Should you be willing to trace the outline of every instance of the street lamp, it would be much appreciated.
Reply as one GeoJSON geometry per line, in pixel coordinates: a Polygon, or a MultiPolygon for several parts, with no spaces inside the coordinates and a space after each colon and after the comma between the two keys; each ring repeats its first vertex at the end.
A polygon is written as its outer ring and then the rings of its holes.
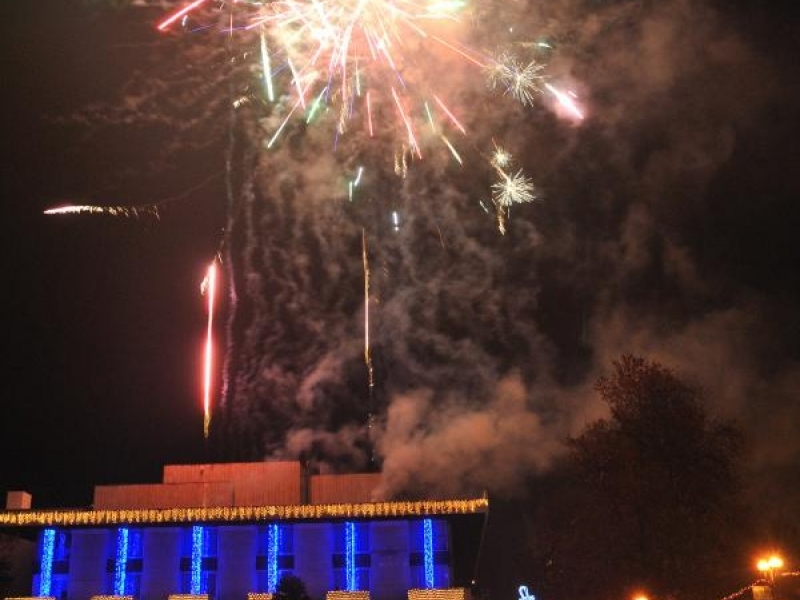
{"type": "Polygon", "coordinates": [[[761,572],[771,585],[775,584],[776,570],[781,569],[784,565],[784,561],[779,555],[774,554],[766,558],[759,559],[756,566],[759,572],[761,572]]]}

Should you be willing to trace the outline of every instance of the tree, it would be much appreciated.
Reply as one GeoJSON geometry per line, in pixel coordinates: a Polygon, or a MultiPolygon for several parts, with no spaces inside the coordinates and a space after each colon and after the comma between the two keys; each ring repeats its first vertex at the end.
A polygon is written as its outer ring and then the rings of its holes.
{"type": "Polygon", "coordinates": [[[703,391],[685,382],[669,369],[640,357],[626,355],[614,362],[612,375],[598,379],[595,388],[609,408],[610,417],[590,424],[581,434],[569,441],[568,473],[572,488],[560,497],[559,513],[565,526],[550,557],[557,589],[568,597],[623,598],[639,585],[653,595],[663,597],[686,594],[716,594],[729,588],[730,579],[724,577],[732,570],[742,524],[738,502],[741,435],[730,425],[709,418],[702,406],[703,391]]]}
{"type": "Polygon", "coordinates": [[[305,584],[299,577],[292,575],[283,575],[278,583],[275,596],[277,600],[309,600],[309,596],[307,592],[305,584]]]}

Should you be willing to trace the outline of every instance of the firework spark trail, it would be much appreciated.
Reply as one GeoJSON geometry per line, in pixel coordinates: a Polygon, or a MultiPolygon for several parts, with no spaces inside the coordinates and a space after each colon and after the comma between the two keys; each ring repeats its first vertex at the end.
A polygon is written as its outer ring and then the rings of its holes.
{"type": "Polygon", "coordinates": [[[48,215],[87,214],[105,214],[113,216],[132,217],[138,217],[143,214],[150,215],[159,218],[159,214],[158,207],[153,205],[138,207],[114,206],[80,205],[66,205],[45,210],[44,209],[43,214],[48,215]]]}
{"type": "Polygon", "coordinates": [[[202,293],[207,296],[207,310],[208,314],[207,327],[207,335],[205,345],[203,386],[204,432],[204,437],[208,439],[211,419],[211,412],[210,408],[213,364],[213,321],[216,287],[216,260],[210,264],[205,278],[201,286],[202,293]]]}
{"type": "Polygon", "coordinates": [[[260,38],[261,57],[262,63],[263,76],[267,98],[270,102],[274,102],[275,99],[272,78],[272,70],[268,46],[267,48],[266,37],[262,31],[260,38]]]}
{"type": "Polygon", "coordinates": [[[455,116],[438,96],[434,95],[434,98],[441,108],[459,130],[462,134],[467,135],[466,131],[464,127],[458,120],[455,116]]]}
{"type": "Polygon", "coordinates": [[[207,0],[195,0],[195,1],[172,14],[163,20],[157,25],[157,29],[164,31],[169,28],[169,26],[198,7],[207,0]]]}
{"type": "Polygon", "coordinates": [[[391,88],[392,95],[395,101],[400,117],[406,128],[408,136],[408,142],[412,150],[416,152],[417,156],[421,159],[422,155],[413,132],[413,129],[409,119],[403,107],[394,87],[391,88]]]}
{"type": "Polygon", "coordinates": [[[578,108],[574,101],[569,95],[554,87],[548,83],[549,84],[545,84],[546,89],[556,98],[560,105],[564,107],[569,113],[579,120],[584,120],[584,113],[578,108]]]}
{"type": "Polygon", "coordinates": [[[364,279],[364,358],[368,374],[368,383],[371,395],[374,387],[374,378],[371,354],[370,350],[369,321],[369,305],[370,283],[370,275],[365,230],[362,228],[362,256],[364,279]]]}

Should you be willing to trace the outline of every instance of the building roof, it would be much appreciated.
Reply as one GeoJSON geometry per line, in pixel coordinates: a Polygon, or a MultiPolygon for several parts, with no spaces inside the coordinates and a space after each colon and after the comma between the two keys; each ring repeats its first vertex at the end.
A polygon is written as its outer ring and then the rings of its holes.
{"type": "Polygon", "coordinates": [[[263,461],[247,463],[222,463],[164,466],[163,482],[152,484],[100,485],[94,487],[94,502],[91,509],[31,509],[30,495],[20,499],[21,492],[10,492],[6,512],[0,512],[0,526],[25,527],[61,526],[66,527],[121,525],[152,525],[207,522],[222,523],[348,519],[402,518],[417,516],[464,515],[486,512],[489,506],[486,498],[402,501],[374,501],[382,481],[379,473],[311,475],[296,461],[263,461]]]}

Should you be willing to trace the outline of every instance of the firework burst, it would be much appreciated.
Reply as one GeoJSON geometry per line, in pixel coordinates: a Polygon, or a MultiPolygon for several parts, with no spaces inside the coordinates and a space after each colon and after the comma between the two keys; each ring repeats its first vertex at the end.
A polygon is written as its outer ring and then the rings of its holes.
{"type": "MultiPolygon", "coordinates": [[[[412,162],[420,160],[436,145],[461,167],[480,144],[470,138],[477,131],[485,131],[480,114],[461,114],[465,107],[464,95],[476,92],[480,86],[463,90],[457,88],[469,79],[463,75],[470,71],[487,77],[489,88],[527,108],[546,94],[575,120],[583,116],[571,97],[547,81],[545,57],[553,48],[549,44],[515,41],[501,45],[494,54],[472,47],[475,8],[460,0],[322,0],[226,1],[196,0],[179,7],[156,25],[161,32],[177,28],[179,23],[189,30],[222,28],[225,40],[238,39],[243,52],[234,51],[258,71],[258,86],[248,86],[248,93],[231,99],[234,110],[247,106],[258,115],[264,135],[263,145],[267,150],[279,148],[297,120],[304,127],[330,128],[334,152],[346,136],[357,141],[348,152],[362,152],[365,143],[384,150],[389,139],[395,174],[404,179],[412,162]],[[455,103],[436,87],[441,86],[457,99],[455,103]],[[202,25],[185,26],[190,17],[202,25]]],[[[533,180],[512,164],[511,153],[498,145],[489,162],[497,177],[491,188],[491,199],[498,214],[508,215],[510,205],[531,202],[536,198],[533,180]]],[[[347,180],[347,196],[352,202],[359,178],[347,180]]]]}
{"type": "Polygon", "coordinates": [[[533,182],[530,178],[523,174],[522,169],[510,174],[500,170],[500,179],[492,185],[493,197],[493,201],[497,207],[508,208],[514,204],[531,202],[536,199],[533,182]]]}
{"type": "Polygon", "coordinates": [[[523,62],[510,52],[504,50],[493,63],[486,69],[490,88],[492,89],[503,88],[503,93],[510,96],[525,106],[533,104],[535,96],[542,93],[545,80],[543,71],[546,65],[535,60],[523,62]]]}

